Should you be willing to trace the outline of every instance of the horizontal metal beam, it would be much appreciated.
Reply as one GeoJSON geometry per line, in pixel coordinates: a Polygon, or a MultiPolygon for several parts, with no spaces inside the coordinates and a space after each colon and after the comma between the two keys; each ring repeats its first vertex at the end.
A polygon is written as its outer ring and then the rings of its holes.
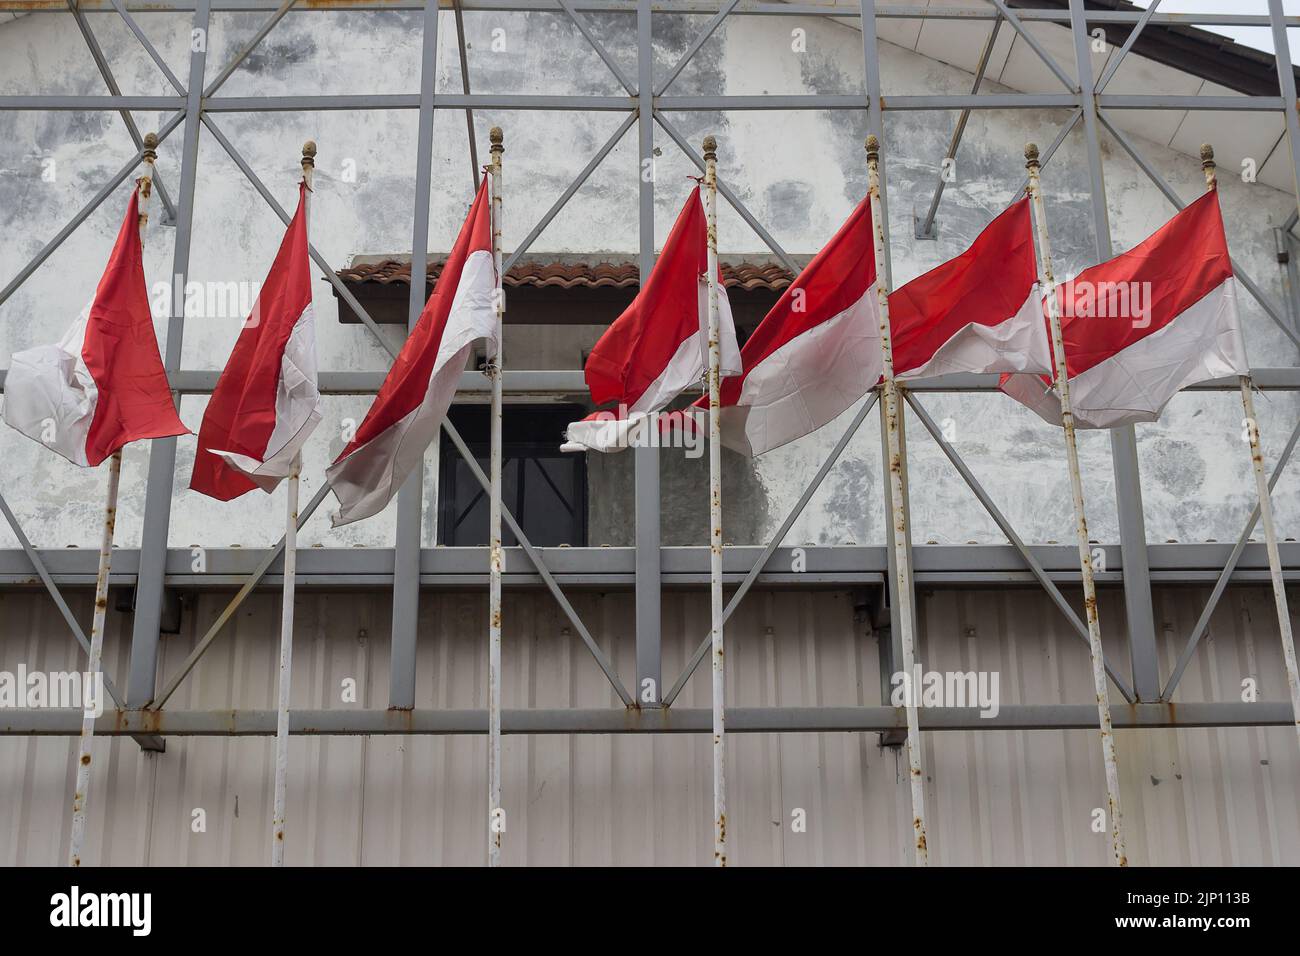
{"type": "MultiPolygon", "coordinates": [[[[757,583],[769,586],[851,587],[878,583],[887,571],[885,546],[778,547],[767,561],[757,583]]],[[[1005,544],[929,545],[918,543],[914,554],[917,583],[932,586],[1016,586],[1037,583],[1017,549],[1005,544]]],[[[383,587],[392,580],[393,548],[300,547],[297,578],[300,587],[383,587]]],[[[550,547],[538,549],[559,583],[615,589],[632,586],[635,572],[635,547],[550,547]]],[[[267,556],[267,548],[204,547],[205,572],[194,572],[192,548],[169,548],[164,568],[168,587],[226,589],[242,584],[267,556]]],[[[1233,543],[1154,543],[1148,547],[1153,581],[1165,584],[1201,584],[1215,581],[1230,557],[1233,543]]],[[[441,587],[478,587],[487,580],[482,547],[435,547],[420,551],[421,583],[441,587]]],[[[55,582],[76,587],[94,584],[97,554],[94,548],[36,549],[55,582]]],[[[663,579],[667,586],[694,587],[709,580],[707,546],[662,548],[663,579]]],[[[1052,581],[1067,584],[1078,581],[1077,550],[1071,545],[1039,544],[1028,548],[1052,581]]],[[[0,586],[40,586],[40,580],[23,549],[0,549],[0,586]]],[[[763,551],[762,546],[726,546],[724,553],[724,577],[729,586],[741,583],[763,551]]],[[[521,548],[505,548],[505,586],[536,587],[543,583],[521,548]]],[[[1269,578],[1264,544],[1247,544],[1232,579],[1234,583],[1261,582],[1269,578]]],[[[111,580],[114,585],[132,585],[139,565],[138,549],[115,549],[111,580]]],[[[1123,571],[1119,544],[1102,544],[1106,570],[1095,573],[1099,585],[1120,585],[1123,571]]],[[[1280,543],[1288,580],[1300,581],[1300,542],[1280,543]]],[[[259,586],[279,588],[282,558],[276,558],[259,586]]]]}
{"type": "MultiPolygon", "coordinates": [[[[913,3],[880,5],[876,7],[877,19],[987,21],[996,18],[997,10],[991,6],[945,7],[913,3]]],[[[745,0],[732,11],[733,16],[815,16],[858,20],[857,9],[820,3],[782,3],[745,0]]],[[[1149,22],[1160,25],[1235,26],[1269,27],[1268,15],[1200,12],[1196,13],[1165,13],[1152,16],[1149,22]]],[[[424,9],[420,0],[334,0],[310,2],[294,8],[298,13],[377,10],[384,11],[416,11],[424,9]]],[[[461,7],[467,12],[564,12],[558,0],[462,0],[461,7]]],[[[653,13],[710,15],[720,10],[719,0],[659,0],[650,4],[653,13]]],[[[124,8],[133,13],[193,12],[195,0],[127,0],[124,8]]],[[[266,11],[276,10],[276,0],[214,0],[212,13],[266,11]]],[[[635,12],[635,0],[572,0],[571,7],[584,12],[635,12]]],[[[1141,10],[1089,10],[1087,20],[1096,23],[1135,24],[1144,16],[1141,10]]],[[[0,11],[56,12],[63,8],[49,0],[0,0],[0,11]]],[[[1015,12],[1021,21],[1069,23],[1069,11],[1061,9],[1019,9],[1015,12]]],[[[86,13],[112,12],[111,0],[81,0],[80,5],[86,13]]],[[[1285,17],[1288,26],[1300,28],[1300,16],[1285,17]]],[[[438,0],[441,9],[453,10],[452,0],[438,0]]]]}
{"type": "MultiPolygon", "coordinates": [[[[503,379],[505,391],[520,393],[587,394],[587,387],[582,370],[505,370],[503,379]]],[[[369,371],[322,371],[318,377],[322,394],[348,395],[376,393],[388,373],[383,370],[369,371]]],[[[997,392],[999,375],[960,374],[938,377],[924,382],[908,383],[908,390],[918,392],[997,392]]],[[[1268,391],[1300,390],[1300,368],[1294,367],[1258,368],[1251,373],[1256,389],[1268,391]]],[[[172,389],[183,394],[211,394],[220,374],[220,370],[182,370],[169,374],[172,389]]],[[[489,388],[486,378],[479,372],[463,372],[458,387],[458,395],[486,395],[489,388]]],[[[1234,377],[1214,379],[1187,387],[1185,391],[1238,393],[1240,384],[1234,377]]],[[[0,394],[4,389],[6,370],[0,369],[0,394]]]]}
{"type": "MultiPolygon", "coordinates": [[[[306,112],[416,110],[421,106],[419,94],[345,94],[337,95],[227,96],[205,97],[201,103],[204,113],[306,112]]],[[[654,96],[654,109],[666,111],[741,111],[866,110],[862,94],[757,94],[737,95],[654,96]]],[[[440,93],[434,108],[441,110],[599,111],[630,112],[638,105],[635,97],[623,95],[538,94],[440,93]]],[[[1080,94],[981,93],[977,94],[901,95],[883,97],[882,109],[888,112],[1078,108],[1080,94]]],[[[1096,98],[1100,108],[1127,110],[1281,112],[1285,101],[1279,96],[1228,96],[1104,94],[1096,98]]],[[[164,111],[184,108],[185,98],[177,96],[37,95],[0,95],[0,111],[164,111]]]]}
{"type": "MultiPolygon", "coordinates": [[[[516,735],[563,734],[704,734],[712,731],[712,714],[707,708],[639,708],[503,710],[502,733],[516,735]]],[[[488,717],[486,710],[414,710],[291,710],[289,732],[296,736],[413,735],[474,735],[487,733],[488,717]]],[[[882,707],[727,707],[728,733],[798,733],[821,732],[882,733],[906,727],[903,708],[882,707]]],[[[95,736],[146,734],[164,736],[264,737],[276,734],[276,710],[180,711],[108,711],[96,721],[95,736]]],[[[1289,702],[1216,702],[1212,703],[1113,705],[1113,724],[1118,729],[1254,727],[1283,726],[1293,723],[1289,702]]],[[[995,715],[981,716],[977,708],[919,708],[920,727],[928,731],[1044,730],[1096,729],[1096,704],[1004,704],[995,715]]],[[[74,736],[80,732],[80,710],[6,710],[0,711],[0,736],[74,736]]]]}

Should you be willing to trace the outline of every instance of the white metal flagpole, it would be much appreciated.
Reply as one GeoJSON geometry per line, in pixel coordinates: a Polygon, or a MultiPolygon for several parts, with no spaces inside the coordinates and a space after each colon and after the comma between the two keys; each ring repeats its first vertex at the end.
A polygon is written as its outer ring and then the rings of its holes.
{"type": "Polygon", "coordinates": [[[1041,189],[1039,151],[1032,142],[1025,147],[1026,167],[1030,176],[1027,188],[1036,222],[1040,261],[1040,284],[1047,299],[1055,369],[1055,386],[1060,404],[1076,522],[1076,532],[1084,594],[1091,661],[1108,798],[1107,821],[1109,825],[1114,863],[1118,866],[1127,866],[1115,745],[1101,639],[1091,552],[1085,515],[1081,476],[1070,396],[1062,327],[1041,189]]]}
{"type": "Polygon", "coordinates": [[[502,579],[504,557],[502,547],[502,339],[505,308],[502,271],[501,186],[503,135],[499,126],[490,130],[490,150],[489,185],[491,200],[493,259],[496,278],[496,352],[488,358],[486,371],[491,383],[489,559],[490,565],[489,603],[489,676],[488,833],[488,866],[500,867],[505,819],[501,803],[501,703],[502,579]]]}
{"type": "MultiPolygon", "coordinates": [[[[122,454],[120,448],[110,456],[107,494],[97,572],[88,664],[86,675],[92,683],[95,705],[102,705],[102,655],[113,541],[119,492],[122,454]]],[[[86,825],[86,811],[91,770],[95,715],[91,700],[83,694],[83,718],[76,772],[69,854],[69,866],[81,867],[86,825]]],[[[152,183],[158,137],[152,132],[144,136],[142,158],[145,165],[144,173],[137,182],[139,193],[139,225],[140,240],[143,245],[148,219],[148,204],[152,194],[152,183]]]]}
{"type": "MultiPolygon", "coordinates": [[[[296,537],[299,508],[299,479],[301,467],[301,451],[292,458],[287,484],[282,605],[273,816],[272,867],[284,866],[289,732],[289,713],[291,689],[292,643],[296,586],[296,537]]],[[[314,141],[307,141],[303,147],[301,164],[307,192],[302,201],[306,204],[305,221],[309,228],[310,195],[317,149],[314,141]]]]}
{"type": "Polygon", "coordinates": [[[893,528],[894,561],[905,694],[904,700],[907,726],[907,748],[913,817],[915,862],[917,866],[928,866],[928,848],[925,818],[924,775],[917,705],[920,689],[915,683],[915,618],[910,561],[910,534],[905,507],[906,492],[901,435],[901,407],[894,375],[888,299],[889,292],[880,196],[879,139],[871,134],[866,141],[869,195],[873,224],[882,365],[881,410],[886,419],[887,446],[890,472],[888,478],[893,528]]]}
{"type": "MultiPolygon", "coordinates": [[[[1268,480],[1263,461],[1260,433],[1254,407],[1252,377],[1248,374],[1239,377],[1241,397],[1246,418],[1245,427],[1249,444],[1260,512],[1260,519],[1264,529],[1271,581],[1279,627],[1279,631],[1289,687],[1295,729],[1300,742],[1300,677],[1282,569],[1268,480]]],[[[1212,145],[1203,144],[1200,151],[1207,191],[1217,190],[1216,165],[1212,145]]]]}
{"type": "Polygon", "coordinates": [[[727,867],[727,842],[725,731],[725,685],[722,582],[721,427],[720,422],[720,333],[716,206],[717,185],[716,166],[716,139],[710,135],[703,142],[705,164],[704,199],[707,227],[708,342],[709,363],[706,375],[709,404],[710,504],[710,578],[712,669],[713,788],[714,806],[714,864],[719,867],[727,867]]]}

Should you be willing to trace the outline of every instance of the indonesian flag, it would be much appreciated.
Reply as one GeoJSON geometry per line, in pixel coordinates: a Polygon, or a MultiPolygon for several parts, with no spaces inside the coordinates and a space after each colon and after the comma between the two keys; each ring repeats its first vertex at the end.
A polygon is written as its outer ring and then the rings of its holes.
{"type": "Polygon", "coordinates": [[[301,183],[299,204],[256,301],[213,392],[202,420],[190,488],[219,500],[232,500],[258,487],[269,493],[289,474],[291,463],[321,419],[307,233],[307,185],[301,183]]]}
{"type": "Polygon", "coordinates": [[[1041,320],[1041,293],[1038,283],[1029,198],[1022,198],[993,220],[965,252],[901,287],[889,296],[893,357],[896,377],[901,381],[912,381],[955,373],[1042,372],[1050,370],[1050,340],[1041,320]]]}
{"type": "MultiPolygon", "coordinates": [[[[650,274],[631,305],[602,335],[585,364],[585,376],[594,404],[619,403],[616,409],[596,412],[581,421],[569,425],[563,451],[619,451],[642,439],[648,417],[666,407],[682,390],[701,383],[708,365],[708,269],[707,226],[699,186],[692,190],[650,274]]],[[[721,375],[737,375],[742,367],[729,302],[718,276],[721,375]]]]}
{"type": "Polygon", "coordinates": [[[408,474],[421,463],[424,451],[437,433],[474,345],[486,340],[489,356],[499,349],[495,295],[496,283],[492,244],[490,176],[484,176],[479,191],[432,293],[359,429],[327,473],[342,508],[332,521],[335,527],[377,514],[388,504],[408,474]]]}
{"type": "Polygon", "coordinates": [[[12,427],[78,465],[92,468],[131,441],[177,436],[188,432],[178,417],[160,354],[150,311],[139,230],[139,189],[134,190],[107,266],[99,282],[94,298],[58,345],[40,346],[13,354],[5,385],[4,420],[12,427]]]}
{"type": "MultiPolygon", "coordinates": [[[[722,443],[753,457],[811,433],[847,410],[881,380],[883,369],[873,229],[869,199],[864,199],[827,245],[798,276],[749,339],[742,352],[745,374],[722,383],[722,443]]],[[[889,295],[894,366],[899,380],[918,379],[959,372],[1049,369],[1047,341],[1039,320],[1035,262],[1027,201],[1020,201],[996,218],[966,251],[889,295]]]]}
{"type": "MultiPolygon", "coordinates": [[[[1236,305],[1235,284],[1216,192],[1207,192],[1134,249],[1084,271],[1057,289],[1073,415],[1078,428],[1108,428],[1155,420],[1171,398],[1183,387],[1218,377],[1245,374],[1249,371],[1236,305]]],[[[1061,424],[1061,407],[1047,376],[1004,376],[999,387],[1053,424],[1061,424]]]]}

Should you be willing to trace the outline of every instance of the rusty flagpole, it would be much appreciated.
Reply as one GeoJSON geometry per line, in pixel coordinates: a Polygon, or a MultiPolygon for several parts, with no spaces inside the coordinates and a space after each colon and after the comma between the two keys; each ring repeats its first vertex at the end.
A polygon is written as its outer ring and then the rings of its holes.
{"type": "Polygon", "coordinates": [[[1027,189],[1037,228],[1040,285],[1047,299],[1055,370],[1055,387],[1060,405],[1076,523],[1076,533],[1085,603],[1086,618],[1108,800],[1107,816],[1113,860],[1116,866],[1127,866],[1115,745],[1101,639],[1091,552],[1087,528],[1073,414],[1071,405],[1059,301],[1057,297],[1040,180],[1040,164],[1038,147],[1031,143],[1025,147],[1026,168],[1029,172],[1027,189]]]}
{"type": "MultiPolygon", "coordinates": [[[[92,747],[96,706],[103,703],[102,655],[113,542],[120,484],[122,452],[119,448],[109,458],[108,485],[97,571],[87,676],[92,682],[93,703],[83,692],[83,717],[76,770],[69,854],[69,866],[81,867],[87,818],[86,813],[92,758],[92,747]]],[[[152,195],[152,184],[158,136],[151,132],[144,137],[142,159],[145,166],[144,173],[137,181],[139,192],[139,225],[140,241],[143,246],[148,220],[148,205],[152,195]]]]}
{"type": "MultiPolygon", "coordinates": [[[[282,596],[282,609],[273,814],[272,867],[284,866],[287,780],[289,740],[289,714],[291,687],[292,645],[296,583],[296,537],[299,507],[299,482],[301,467],[301,451],[292,458],[286,484],[287,493],[282,596]]],[[[316,150],[316,143],[308,140],[303,147],[301,161],[303,180],[308,190],[304,198],[306,224],[310,227],[310,206],[316,150]]]]}
{"type": "Polygon", "coordinates": [[[501,188],[503,133],[498,126],[490,130],[490,147],[489,186],[491,201],[492,250],[495,276],[496,351],[488,357],[486,371],[491,384],[489,557],[489,677],[488,698],[489,720],[488,787],[488,866],[500,866],[505,817],[501,804],[501,706],[502,578],[504,557],[502,547],[502,339],[505,306],[502,270],[502,211],[501,188]]]}
{"type": "Polygon", "coordinates": [[[726,761],[725,756],[725,679],[723,629],[722,572],[721,441],[720,406],[720,334],[716,205],[717,187],[716,160],[716,140],[711,134],[703,140],[705,171],[703,196],[707,223],[708,359],[706,378],[709,405],[710,521],[710,606],[711,610],[714,860],[715,866],[727,867],[726,761]]]}
{"type": "Polygon", "coordinates": [[[915,625],[910,558],[910,532],[905,509],[906,491],[901,432],[902,409],[894,376],[889,311],[886,255],[880,197],[879,140],[874,134],[866,139],[869,195],[873,226],[882,364],[881,413],[885,416],[889,467],[888,483],[893,530],[894,562],[904,678],[908,762],[913,818],[915,864],[928,867],[928,848],[925,818],[924,775],[917,705],[920,689],[915,684],[915,625]]]}
{"type": "MultiPolygon", "coordinates": [[[[1267,476],[1264,465],[1260,433],[1254,407],[1252,377],[1248,374],[1239,377],[1241,398],[1246,419],[1245,430],[1249,443],[1260,514],[1260,520],[1264,528],[1272,589],[1274,597],[1296,733],[1300,742],[1300,678],[1278,544],[1277,534],[1267,476]]],[[[1207,191],[1217,190],[1216,165],[1212,145],[1203,144],[1200,151],[1207,191]]]]}

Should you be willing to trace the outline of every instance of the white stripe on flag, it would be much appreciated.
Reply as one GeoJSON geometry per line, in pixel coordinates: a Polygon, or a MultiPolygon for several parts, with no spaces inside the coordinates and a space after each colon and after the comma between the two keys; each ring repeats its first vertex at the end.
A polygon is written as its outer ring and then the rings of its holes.
{"type": "Polygon", "coordinates": [[[88,467],[86,448],[98,401],[98,388],[83,358],[84,342],[93,301],[85,308],[57,345],[41,345],[12,354],[5,382],[3,418],[7,424],[79,466],[88,467]]]}
{"type": "Polygon", "coordinates": [[[835,419],[875,386],[882,369],[879,338],[879,307],[876,283],[871,284],[856,304],[788,341],[749,371],[736,404],[722,408],[723,444],[753,458],[805,435],[835,419]]]}
{"type": "Polygon", "coordinates": [[[1052,368],[1049,342],[1042,309],[1042,296],[1036,284],[1025,301],[1013,316],[994,326],[972,323],[963,326],[938,348],[923,366],[898,374],[898,381],[908,381],[966,372],[994,373],[1037,372],[1050,374],[1052,368]]]}
{"type": "Polygon", "coordinates": [[[467,256],[422,402],[378,436],[326,470],[341,508],[331,520],[334,528],[382,512],[410,472],[420,465],[426,448],[437,435],[457,387],[460,376],[477,342],[487,340],[489,355],[496,351],[495,275],[492,252],[479,249],[467,256]]]}
{"type": "Polygon", "coordinates": [[[232,452],[213,449],[212,452],[263,490],[270,492],[289,474],[291,463],[321,420],[321,401],[317,377],[316,340],[314,307],[309,303],[295,323],[282,355],[276,398],[276,422],[260,460],[232,452]]]}

